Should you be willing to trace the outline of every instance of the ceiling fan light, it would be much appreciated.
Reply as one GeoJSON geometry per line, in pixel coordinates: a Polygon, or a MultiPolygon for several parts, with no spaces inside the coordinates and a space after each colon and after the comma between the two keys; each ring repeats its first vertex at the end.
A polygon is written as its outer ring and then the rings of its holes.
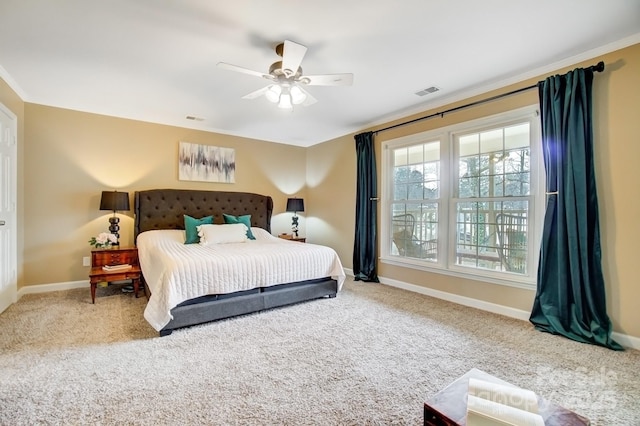
{"type": "Polygon", "coordinates": [[[265,96],[269,101],[273,103],[277,103],[279,101],[281,92],[282,90],[280,86],[278,85],[271,85],[267,91],[265,92],[265,96]]]}
{"type": "Polygon", "coordinates": [[[292,109],[293,107],[291,100],[291,96],[289,94],[285,93],[280,96],[280,100],[278,104],[278,107],[284,109],[292,109]]]}
{"type": "Polygon", "coordinates": [[[297,86],[293,86],[290,90],[291,100],[293,104],[299,104],[303,103],[306,99],[306,94],[297,86]]]}

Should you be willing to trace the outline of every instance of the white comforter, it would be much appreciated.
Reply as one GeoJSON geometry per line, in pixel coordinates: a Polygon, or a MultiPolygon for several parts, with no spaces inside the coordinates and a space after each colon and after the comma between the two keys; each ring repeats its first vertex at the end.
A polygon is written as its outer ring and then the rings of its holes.
{"type": "Polygon", "coordinates": [[[339,258],[334,250],[324,246],[287,241],[273,236],[261,228],[250,228],[256,239],[240,243],[202,245],[196,244],[184,244],[185,234],[183,230],[158,230],[142,232],[137,238],[140,265],[147,284],[152,294],[144,313],[145,319],[159,332],[172,318],[169,310],[186,300],[210,294],[221,294],[280,284],[330,276],[337,280],[339,292],[346,277],[339,258]]]}

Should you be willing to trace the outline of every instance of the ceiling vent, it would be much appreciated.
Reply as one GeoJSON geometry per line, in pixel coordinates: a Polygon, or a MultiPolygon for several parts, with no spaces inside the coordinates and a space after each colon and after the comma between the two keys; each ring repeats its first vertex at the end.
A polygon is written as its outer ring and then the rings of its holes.
{"type": "Polygon", "coordinates": [[[440,89],[434,86],[432,86],[425,89],[419,91],[415,93],[415,94],[419,96],[423,96],[439,91],[440,89]]]}

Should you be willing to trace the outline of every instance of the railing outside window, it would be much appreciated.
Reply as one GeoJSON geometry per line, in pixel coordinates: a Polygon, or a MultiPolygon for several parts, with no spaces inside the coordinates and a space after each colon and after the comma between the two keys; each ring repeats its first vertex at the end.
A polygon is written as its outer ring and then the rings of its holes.
{"type": "Polygon", "coordinates": [[[528,210],[504,210],[511,204],[501,203],[492,203],[498,208],[486,209],[479,208],[488,203],[461,203],[457,212],[456,235],[456,264],[492,270],[525,274],[527,270],[527,252],[528,230],[527,218],[528,210]]]}

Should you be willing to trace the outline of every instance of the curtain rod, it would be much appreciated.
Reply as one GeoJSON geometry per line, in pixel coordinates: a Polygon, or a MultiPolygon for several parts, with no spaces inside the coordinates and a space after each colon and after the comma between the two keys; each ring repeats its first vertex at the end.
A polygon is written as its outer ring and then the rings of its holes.
{"type": "MultiPolygon", "coordinates": [[[[371,132],[374,134],[417,122],[438,116],[442,117],[446,114],[495,100],[522,92],[537,88],[539,83],[533,85],[514,90],[509,92],[498,95],[470,103],[426,116],[417,118],[412,120],[400,123],[371,132]]],[[[598,62],[598,63],[587,68],[588,69],[594,72],[601,72],[605,70],[605,65],[603,61],[598,62]]]]}

